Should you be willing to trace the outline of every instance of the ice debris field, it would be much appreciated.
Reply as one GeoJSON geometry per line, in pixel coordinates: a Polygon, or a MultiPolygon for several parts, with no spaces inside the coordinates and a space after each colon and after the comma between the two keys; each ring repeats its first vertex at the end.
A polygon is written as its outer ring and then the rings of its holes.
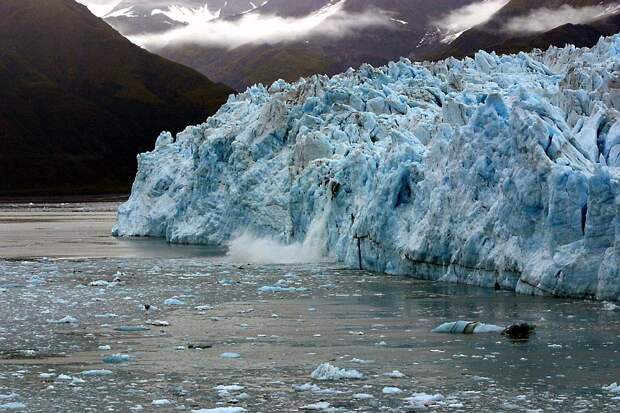
{"type": "Polygon", "coordinates": [[[351,412],[472,411],[617,412],[620,405],[619,308],[613,303],[517,295],[513,292],[429,282],[362,271],[339,269],[332,264],[280,265],[241,265],[207,259],[115,259],[0,261],[0,395],[0,411],[41,412],[263,412],[351,412]],[[539,326],[526,344],[505,339],[497,331],[480,334],[438,334],[431,329],[458,319],[481,319],[502,327],[514,322],[516,317],[539,326]],[[262,291],[268,285],[290,286],[290,290],[262,291]]]}
{"type": "Polygon", "coordinates": [[[166,132],[158,137],[154,151],[139,156],[139,169],[129,201],[120,208],[114,235],[164,237],[172,243],[229,244],[240,259],[264,245],[281,247],[279,260],[311,261],[323,256],[335,258],[353,268],[514,290],[523,293],[619,300],[620,291],[620,35],[602,39],[592,49],[568,47],[502,57],[484,52],[463,60],[449,59],[435,63],[411,63],[407,58],[378,68],[367,65],[333,77],[315,76],[290,84],[279,81],[267,88],[259,85],[233,97],[204,124],[189,127],[176,137],[166,132]]]}

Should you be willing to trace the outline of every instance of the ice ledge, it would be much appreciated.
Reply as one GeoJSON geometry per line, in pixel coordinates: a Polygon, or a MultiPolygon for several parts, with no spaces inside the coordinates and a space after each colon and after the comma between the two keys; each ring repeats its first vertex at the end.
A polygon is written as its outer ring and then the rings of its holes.
{"type": "Polygon", "coordinates": [[[408,274],[423,278],[513,289],[523,293],[619,300],[620,288],[620,35],[602,39],[593,49],[556,48],[504,57],[481,52],[473,59],[451,60],[430,64],[414,64],[405,59],[377,69],[368,65],[333,77],[316,76],[290,84],[278,80],[268,90],[259,85],[229,99],[219,112],[202,125],[192,126],[175,137],[165,133],[158,138],[154,151],[139,156],[139,169],[129,201],[120,208],[114,235],[164,237],[172,243],[226,243],[242,234],[315,250],[353,266],[395,274],[408,274]]]}

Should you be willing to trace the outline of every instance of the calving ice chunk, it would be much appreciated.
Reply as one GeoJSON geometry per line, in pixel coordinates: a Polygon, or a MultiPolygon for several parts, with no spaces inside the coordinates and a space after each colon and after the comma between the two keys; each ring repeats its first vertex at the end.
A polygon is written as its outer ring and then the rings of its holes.
{"type": "Polygon", "coordinates": [[[139,155],[139,169],[130,199],[120,207],[114,234],[121,236],[157,236],[176,243],[232,243],[235,261],[254,261],[258,257],[243,255],[243,251],[261,252],[256,243],[294,251],[287,255],[302,261],[328,255],[356,268],[535,293],[617,300],[620,296],[620,115],[620,36],[601,39],[592,49],[556,48],[504,57],[480,52],[473,58],[421,64],[403,59],[378,69],[367,65],[333,77],[316,76],[290,84],[279,81],[267,88],[257,85],[234,97],[204,124],[189,127],[175,137],[165,132],[157,140],[154,151],[139,155]]]}

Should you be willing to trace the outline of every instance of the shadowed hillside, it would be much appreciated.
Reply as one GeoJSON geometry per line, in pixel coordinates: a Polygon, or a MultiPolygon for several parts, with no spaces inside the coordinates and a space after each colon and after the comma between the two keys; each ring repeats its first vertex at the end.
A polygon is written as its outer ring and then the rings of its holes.
{"type": "Polygon", "coordinates": [[[159,132],[163,130],[178,131],[190,124],[202,121],[217,110],[231,92],[226,86],[214,83],[195,71],[152,54],[132,44],[107,24],[90,13],[86,7],[69,0],[3,0],[0,4],[0,127],[2,137],[2,149],[0,153],[0,195],[27,193],[73,193],[127,191],[136,169],[136,154],[152,147],[159,132]]]}

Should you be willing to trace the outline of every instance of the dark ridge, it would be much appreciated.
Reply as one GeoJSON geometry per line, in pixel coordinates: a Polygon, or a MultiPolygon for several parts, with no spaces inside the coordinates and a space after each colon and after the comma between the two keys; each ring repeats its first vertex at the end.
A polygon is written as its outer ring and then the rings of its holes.
{"type": "Polygon", "coordinates": [[[31,195],[122,193],[128,192],[136,170],[136,155],[153,147],[157,135],[164,130],[178,132],[188,125],[202,122],[225,102],[232,90],[223,85],[215,83],[193,70],[150,53],[131,43],[103,21],[90,13],[87,8],[71,0],[1,0],[0,5],[0,130],[2,146],[0,153],[0,195],[31,195]]]}

